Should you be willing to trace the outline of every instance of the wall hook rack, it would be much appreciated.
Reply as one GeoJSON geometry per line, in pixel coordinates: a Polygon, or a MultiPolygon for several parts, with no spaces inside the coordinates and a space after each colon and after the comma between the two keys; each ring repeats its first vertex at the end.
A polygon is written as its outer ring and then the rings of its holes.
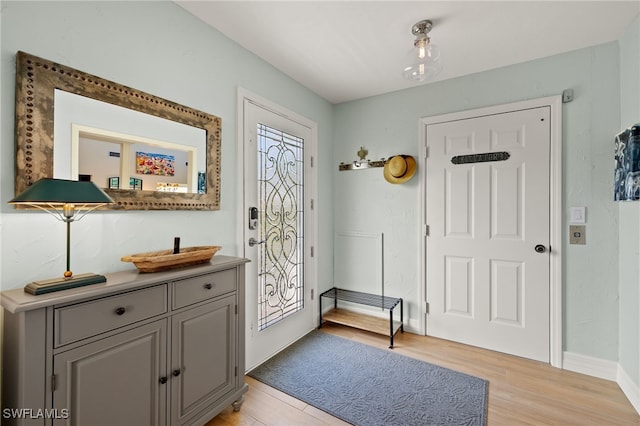
{"type": "Polygon", "coordinates": [[[354,170],[360,170],[367,169],[371,168],[384,167],[385,160],[383,159],[376,161],[367,160],[366,156],[369,152],[362,146],[357,153],[359,159],[349,163],[341,162],[338,167],[339,171],[354,170]]]}

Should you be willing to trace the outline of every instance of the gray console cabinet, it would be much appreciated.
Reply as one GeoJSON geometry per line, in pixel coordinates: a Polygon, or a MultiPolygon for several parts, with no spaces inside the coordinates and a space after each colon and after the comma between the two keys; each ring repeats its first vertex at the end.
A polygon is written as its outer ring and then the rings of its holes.
{"type": "Polygon", "coordinates": [[[0,301],[4,309],[2,424],[33,425],[203,425],[230,404],[239,409],[248,386],[244,382],[244,267],[246,259],[216,255],[210,264],[151,274],[140,274],[135,271],[107,274],[107,283],[37,296],[26,294],[20,289],[3,292],[0,301]],[[21,410],[18,418],[7,418],[8,410],[21,410]]]}

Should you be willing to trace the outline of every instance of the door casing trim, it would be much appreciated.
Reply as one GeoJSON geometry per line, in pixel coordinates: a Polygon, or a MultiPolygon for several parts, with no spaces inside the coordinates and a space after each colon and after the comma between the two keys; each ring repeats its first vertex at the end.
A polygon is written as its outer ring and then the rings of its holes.
{"type": "Polygon", "coordinates": [[[553,96],[439,115],[428,117],[424,117],[419,120],[419,136],[420,156],[418,168],[420,179],[421,229],[425,230],[422,235],[420,247],[421,252],[419,293],[423,306],[423,315],[420,315],[420,334],[427,334],[426,258],[426,230],[428,224],[426,220],[426,164],[427,156],[426,137],[428,125],[502,113],[549,106],[551,118],[550,137],[550,202],[549,207],[550,229],[550,290],[549,311],[550,364],[555,367],[562,368],[563,334],[562,267],[563,250],[562,241],[562,95],[553,96]]]}

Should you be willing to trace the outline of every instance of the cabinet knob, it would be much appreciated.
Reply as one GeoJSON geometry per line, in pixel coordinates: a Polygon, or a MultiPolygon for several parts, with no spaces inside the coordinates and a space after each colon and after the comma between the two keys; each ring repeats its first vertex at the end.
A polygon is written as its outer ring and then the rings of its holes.
{"type": "Polygon", "coordinates": [[[118,307],[115,311],[116,314],[118,315],[122,315],[126,312],[126,308],[122,307],[118,307]]]}
{"type": "Polygon", "coordinates": [[[206,283],[204,286],[204,288],[208,290],[212,289],[213,285],[210,283],[206,283]]]}
{"type": "Polygon", "coordinates": [[[166,384],[167,380],[168,380],[167,377],[161,377],[159,380],[160,384],[166,384]]]}
{"type": "Polygon", "coordinates": [[[177,369],[173,371],[172,374],[175,377],[179,376],[181,374],[181,370],[179,369],[177,369]]]}

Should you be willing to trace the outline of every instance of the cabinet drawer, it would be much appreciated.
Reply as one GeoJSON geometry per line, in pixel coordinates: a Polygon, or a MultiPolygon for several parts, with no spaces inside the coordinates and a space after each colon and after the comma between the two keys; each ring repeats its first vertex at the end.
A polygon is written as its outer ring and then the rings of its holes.
{"type": "Polygon", "coordinates": [[[78,304],[54,309],[55,347],[63,345],[139,321],[167,312],[167,288],[165,284],[144,289],[133,291],[78,304]]]}
{"type": "Polygon", "coordinates": [[[209,299],[236,290],[236,268],[223,271],[217,272],[192,278],[174,282],[172,285],[173,291],[173,308],[177,309],[195,303],[209,299]]]}

